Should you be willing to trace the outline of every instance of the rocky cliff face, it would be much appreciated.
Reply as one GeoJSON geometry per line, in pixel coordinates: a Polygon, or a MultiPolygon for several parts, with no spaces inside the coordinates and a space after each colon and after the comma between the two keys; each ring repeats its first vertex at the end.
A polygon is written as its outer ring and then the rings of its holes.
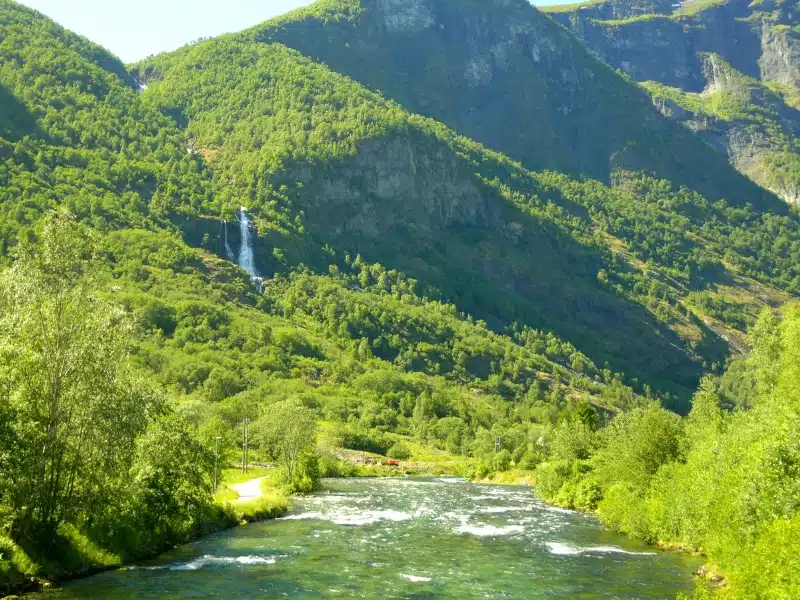
{"type": "MultiPolygon", "coordinates": [[[[264,24],[243,35],[266,44],[279,42],[329,66],[372,89],[377,89],[413,112],[428,116],[534,169],[552,169],[611,182],[611,171],[618,167],[649,172],[695,189],[710,198],[724,197],[734,202],[758,201],[771,206],[771,198],[734,172],[724,159],[658,113],[641,90],[591,57],[577,39],[523,0],[359,0],[360,12],[347,19],[321,18],[318,14],[306,13],[264,24]]],[[[622,0],[610,8],[609,15],[666,8],[664,0],[643,0],[632,8],[622,0]]],[[[695,66],[683,68],[687,73],[699,70],[695,66]]],[[[697,59],[689,52],[684,62],[697,59]]]]}
{"type": "MultiPolygon", "coordinates": [[[[624,16],[600,16],[611,11],[593,7],[564,11],[549,12],[553,18],[576,33],[594,54],[610,65],[623,71],[638,81],[654,80],[689,91],[701,91],[704,86],[703,65],[696,55],[700,52],[714,52],[721,56],[739,71],[751,77],[762,78],[758,58],[762,53],[762,37],[770,35],[775,26],[763,13],[750,10],[748,1],[731,0],[720,6],[714,6],[690,16],[680,11],[678,3],[661,4],[648,14],[630,10],[613,12],[624,16]]],[[[776,76],[782,76],[780,67],[774,66],[772,73],[776,76]]]]}
{"type": "Polygon", "coordinates": [[[794,27],[784,26],[774,26],[764,23],[762,38],[762,52],[759,62],[759,67],[763,80],[770,81],[790,86],[796,90],[800,90],[800,31],[796,22],[794,27]]]}
{"type": "Polygon", "coordinates": [[[796,1],[766,0],[758,3],[747,0],[730,0],[705,7],[697,3],[643,3],[618,1],[549,9],[552,17],[579,36],[595,56],[639,82],[655,82],[675,89],[669,94],[649,84],[656,106],[664,114],[681,122],[726,156],[738,170],[792,204],[797,202],[800,185],[800,157],[797,136],[800,129],[800,113],[795,109],[800,88],[800,10],[796,1]],[[738,107],[723,114],[713,114],[721,98],[736,99],[738,107]],[[682,94],[683,102],[673,101],[682,94]]]}

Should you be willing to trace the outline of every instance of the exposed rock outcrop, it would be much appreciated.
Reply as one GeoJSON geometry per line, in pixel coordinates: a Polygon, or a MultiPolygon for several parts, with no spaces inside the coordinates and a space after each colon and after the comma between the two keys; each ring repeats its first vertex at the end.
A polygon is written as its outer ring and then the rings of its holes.
{"type": "Polygon", "coordinates": [[[706,5],[696,2],[669,3],[612,0],[580,6],[548,9],[552,17],[580,37],[595,56],[639,82],[655,82],[674,89],[670,91],[648,84],[656,106],[663,114],[680,122],[726,156],[737,170],[790,203],[796,203],[800,184],[800,113],[795,107],[800,89],[800,11],[796,2],[765,0],[758,3],[747,0],[729,0],[706,5]]]}
{"type": "MultiPolygon", "coordinates": [[[[244,34],[266,44],[278,42],[325,64],[370,88],[378,90],[411,111],[441,121],[453,129],[536,170],[551,169],[611,182],[613,169],[641,170],[692,188],[710,198],[774,208],[776,199],[738,175],[726,160],[654,110],[649,98],[636,86],[596,61],[575,37],[531,6],[528,0],[360,0],[361,12],[352,18],[328,21],[311,14],[258,27],[244,34]]],[[[667,55],[662,69],[679,70],[679,78],[695,77],[698,92],[704,86],[696,52],[682,50],[684,66],[675,66],[677,60],[667,55]]],[[[607,16],[668,9],[671,4],[665,0],[615,1],[607,16]]],[[[673,34],[666,33],[659,51],[666,56],[673,34]]],[[[620,39],[622,46],[638,44],[620,39]]]]}

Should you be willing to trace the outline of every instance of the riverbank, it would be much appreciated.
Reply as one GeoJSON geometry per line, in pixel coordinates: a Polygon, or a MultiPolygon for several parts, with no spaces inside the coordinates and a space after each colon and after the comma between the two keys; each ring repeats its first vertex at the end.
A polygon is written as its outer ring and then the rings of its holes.
{"type": "MultiPolygon", "coordinates": [[[[224,506],[229,514],[235,514],[235,520],[222,527],[208,529],[204,534],[187,541],[194,541],[209,534],[233,527],[238,524],[247,524],[280,516],[286,512],[290,499],[285,490],[277,486],[270,472],[258,469],[250,472],[247,476],[236,473],[231,474],[231,481],[220,488],[215,499],[218,506],[224,506]]],[[[404,476],[408,466],[392,467],[385,465],[351,465],[353,471],[351,475],[340,478],[343,483],[335,485],[349,485],[345,481],[376,477],[380,478],[404,476]]],[[[489,477],[474,481],[474,483],[505,486],[512,485],[528,488],[532,488],[533,478],[529,471],[513,470],[494,474],[489,477]]],[[[63,582],[80,577],[85,577],[102,571],[115,570],[131,562],[149,559],[171,549],[164,548],[128,558],[124,563],[101,565],[90,571],[63,575],[56,580],[63,582]]],[[[505,535],[509,532],[516,531],[519,526],[515,521],[512,525],[502,524],[460,525],[463,531],[477,535],[505,535]]],[[[439,463],[415,463],[413,468],[421,470],[423,476],[440,475],[455,475],[459,473],[443,473],[439,463]]],[[[496,510],[499,515],[511,510],[507,505],[507,501],[515,496],[497,494],[496,498],[505,504],[496,510]]],[[[18,591],[31,592],[37,591],[36,587],[29,587],[18,591]]],[[[332,519],[350,519],[355,517],[339,515],[332,519]]],[[[494,514],[494,508],[487,508],[485,514],[494,514]]],[[[305,497],[299,496],[298,501],[302,503],[305,497]]]]}
{"type": "Polygon", "coordinates": [[[215,496],[215,504],[223,506],[234,514],[238,525],[258,521],[276,518],[285,514],[289,507],[291,493],[279,480],[275,469],[255,468],[243,474],[237,469],[231,469],[223,472],[225,482],[215,496]]]}
{"type": "Polygon", "coordinates": [[[190,535],[174,543],[145,548],[122,555],[111,554],[97,547],[90,538],[71,526],[63,526],[59,531],[59,537],[63,539],[63,552],[58,563],[51,560],[34,561],[20,547],[4,536],[0,537],[0,599],[15,598],[19,595],[45,590],[59,583],[87,577],[106,571],[122,568],[133,562],[150,559],[174,548],[195,541],[208,535],[249,523],[280,517],[289,509],[289,492],[277,480],[274,470],[254,469],[244,476],[237,468],[222,472],[225,482],[216,494],[208,515],[198,523],[190,535]],[[235,488],[257,480],[258,495],[251,494],[241,500],[235,488]]]}
{"type": "Polygon", "coordinates": [[[441,600],[460,600],[502,596],[510,598],[584,598],[588,600],[654,598],[674,598],[678,593],[691,594],[696,560],[676,553],[653,552],[643,544],[607,530],[595,520],[571,511],[554,510],[536,499],[531,488],[475,484],[455,477],[326,478],[316,494],[294,496],[289,518],[253,524],[208,537],[128,569],[122,569],[72,583],[53,593],[33,597],[37,600],[126,600],[137,597],[158,600],[195,597],[248,598],[299,598],[339,596],[366,598],[402,598],[434,596],[441,600]]]}
{"type": "MultiPolygon", "coordinates": [[[[133,562],[150,559],[178,546],[193,542],[205,536],[238,526],[279,517],[287,512],[290,502],[290,492],[278,481],[275,469],[252,468],[245,474],[238,469],[225,469],[221,474],[222,483],[214,496],[213,513],[199,523],[191,535],[173,544],[155,546],[122,555],[110,554],[95,546],[90,539],[75,528],[68,526],[67,545],[73,551],[64,564],[46,560],[39,565],[9,539],[0,537],[0,595],[0,599],[47,589],[59,583],[86,577],[106,571],[122,568],[133,562]]],[[[469,461],[410,441],[413,453],[409,460],[397,461],[390,465],[386,457],[366,452],[346,451],[347,456],[339,456],[335,451],[325,450],[337,460],[320,474],[324,477],[353,478],[405,476],[443,476],[450,475],[468,477],[469,461]]]]}
{"type": "MultiPolygon", "coordinates": [[[[239,522],[226,507],[215,506],[212,515],[199,523],[191,535],[175,543],[152,546],[120,555],[109,553],[97,547],[90,538],[72,526],[63,526],[59,529],[57,544],[61,550],[58,562],[48,557],[34,561],[22,548],[5,538],[9,554],[9,560],[0,560],[0,599],[16,598],[18,594],[25,594],[49,589],[59,583],[87,577],[103,572],[120,568],[129,563],[154,557],[173,548],[211,534],[237,526],[239,522]]],[[[0,558],[5,559],[5,552],[0,558]]]]}
{"type": "MultiPolygon", "coordinates": [[[[493,473],[486,477],[475,479],[476,483],[486,484],[518,486],[535,488],[535,477],[532,471],[517,470],[513,469],[508,471],[493,473]]],[[[716,564],[706,562],[693,574],[706,584],[715,588],[720,588],[726,586],[726,575],[716,564]]],[[[658,540],[648,545],[666,552],[679,553],[704,559],[708,558],[704,554],[686,546],[658,540]]],[[[566,506],[555,503],[546,503],[555,508],[559,508],[598,516],[596,511],[588,511],[570,506],[566,506]]],[[[628,535],[632,539],[636,539],[628,535]]]]}

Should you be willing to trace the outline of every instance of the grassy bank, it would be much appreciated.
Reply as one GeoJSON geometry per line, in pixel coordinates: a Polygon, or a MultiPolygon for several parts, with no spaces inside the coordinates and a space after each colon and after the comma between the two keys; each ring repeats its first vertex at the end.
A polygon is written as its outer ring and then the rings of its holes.
{"type": "Polygon", "coordinates": [[[410,475],[417,476],[460,476],[471,479],[475,470],[474,459],[456,455],[420,442],[409,436],[396,433],[381,433],[378,440],[357,440],[360,444],[344,447],[340,427],[330,422],[321,422],[318,435],[318,444],[323,457],[321,463],[321,477],[384,477],[410,475]]]}
{"type": "MultiPolygon", "coordinates": [[[[279,471],[257,467],[248,469],[246,474],[237,468],[223,469],[220,475],[221,483],[206,514],[194,526],[189,534],[174,543],[135,548],[116,553],[105,550],[92,541],[91,535],[71,525],[62,525],[50,547],[27,552],[8,537],[0,534],[0,598],[7,594],[18,594],[47,588],[58,582],[86,576],[158,555],[175,546],[185,544],[206,535],[239,525],[279,517],[287,512],[290,501],[290,490],[280,479],[279,471]],[[254,479],[261,479],[261,497],[248,501],[240,501],[234,486],[254,479]]],[[[410,475],[450,475],[469,476],[471,461],[429,447],[400,436],[396,437],[409,447],[409,456],[398,465],[388,465],[387,457],[374,453],[355,451],[340,451],[325,444],[319,475],[323,477],[380,477],[410,475]]]]}
{"type": "Polygon", "coordinates": [[[246,523],[279,517],[287,512],[290,500],[290,493],[287,487],[282,484],[275,469],[250,468],[247,473],[243,473],[238,469],[231,469],[223,472],[223,484],[215,494],[215,502],[235,517],[238,523],[246,523]],[[262,496],[251,501],[239,502],[237,493],[231,486],[262,477],[261,486],[262,496]]]}
{"type": "Polygon", "coordinates": [[[533,486],[535,482],[533,471],[517,469],[511,469],[511,470],[492,473],[485,477],[475,479],[475,483],[482,483],[502,485],[518,485],[533,486]]]}
{"type": "Polygon", "coordinates": [[[6,536],[0,536],[0,599],[7,594],[19,594],[47,589],[55,583],[92,575],[107,570],[118,568],[128,563],[153,557],[172,548],[238,524],[236,514],[227,507],[215,505],[208,512],[205,518],[197,523],[189,535],[175,543],[134,548],[118,553],[109,552],[98,546],[87,533],[69,524],[62,525],[50,542],[49,546],[26,551],[6,536]]]}
{"type": "Polygon", "coordinates": [[[176,546],[191,542],[201,537],[242,524],[278,517],[287,511],[289,504],[289,491],[279,481],[274,469],[250,469],[246,475],[238,469],[225,469],[222,474],[222,482],[214,498],[214,502],[202,519],[198,521],[187,536],[173,543],[132,549],[126,552],[114,553],[102,549],[84,532],[71,525],[62,525],[49,547],[27,552],[8,537],[0,533],[0,599],[7,594],[19,594],[50,588],[54,583],[91,575],[103,571],[121,567],[132,562],[154,557],[176,546]],[[262,477],[262,496],[252,501],[237,502],[238,496],[231,486],[249,480],[262,477]]]}

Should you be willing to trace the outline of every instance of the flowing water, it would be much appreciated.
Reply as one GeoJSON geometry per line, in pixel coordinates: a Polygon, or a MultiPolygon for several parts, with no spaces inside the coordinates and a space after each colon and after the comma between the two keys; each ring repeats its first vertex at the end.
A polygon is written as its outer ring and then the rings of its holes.
{"type": "Polygon", "coordinates": [[[244,207],[241,207],[239,213],[239,220],[241,240],[241,246],[238,259],[238,265],[249,274],[251,282],[255,283],[257,288],[261,289],[263,279],[260,275],[256,267],[255,262],[254,251],[250,228],[250,222],[244,207]]]}
{"type": "Polygon", "coordinates": [[[233,262],[235,258],[233,251],[228,241],[227,228],[227,221],[224,221],[224,247],[226,255],[226,259],[233,262]]]}
{"type": "Polygon", "coordinates": [[[605,530],[594,517],[548,507],[536,500],[530,488],[478,485],[455,479],[412,479],[329,480],[318,495],[296,499],[287,518],[250,525],[214,535],[141,565],[80,580],[41,597],[61,600],[96,599],[257,599],[280,598],[539,599],[674,599],[678,591],[690,591],[696,558],[657,551],[605,530]]]}

